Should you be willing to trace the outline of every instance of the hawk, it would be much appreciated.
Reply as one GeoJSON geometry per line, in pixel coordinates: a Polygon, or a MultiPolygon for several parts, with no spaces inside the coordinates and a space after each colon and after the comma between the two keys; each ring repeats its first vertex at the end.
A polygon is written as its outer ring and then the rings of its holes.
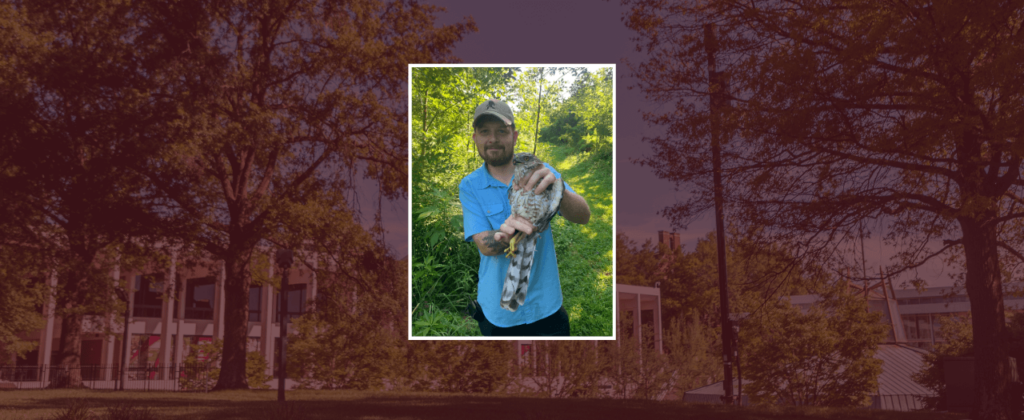
{"type": "MultiPolygon", "coordinates": [[[[530,236],[517,231],[510,240],[506,255],[511,259],[504,282],[500,305],[501,307],[514,312],[525,302],[529,281],[529,277],[540,233],[547,229],[550,221],[557,212],[564,190],[564,183],[554,181],[541,195],[534,194],[532,190],[509,188],[509,199],[511,206],[511,214],[520,216],[530,221],[534,228],[530,236]]],[[[525,180],[537,169],[543,167],[543,162],[531,153],[518,153],[513,156],[514,172],[512,182],[518,184],[521,180],[525,180]]]]}

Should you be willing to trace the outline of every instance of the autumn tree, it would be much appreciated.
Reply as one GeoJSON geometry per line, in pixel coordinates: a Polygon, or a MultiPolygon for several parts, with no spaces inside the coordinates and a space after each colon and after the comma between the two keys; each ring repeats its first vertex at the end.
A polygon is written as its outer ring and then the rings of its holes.
{"type": "Polygon", "coordinates": [[[723,370],[719,364],[722,356],[720,330],[701,322],[695,316],[689,320],[684,321],[675,319],[663,324],[667,326],[663,333],[669,367],[675,372],[671,387],[680,398],[687,391],[706,386],[714,382],[722,380],[723,370]]]}
{"type": "Polygon", "coordinates": [[[406,263],[393,258],[364,230],[350,218],[346,229],[330,228],[321,231],[331,235],[314,236],[313,242],[323,244],[317,248],[332,250],[323,254],[317,270],[318,287],[315,311],[309,312],[294,321],[296,333],[290,335],[287,353],[290,374],[304,387],[319,389],[383,389],[387,380],[404,374],[401,360],[406,328],[407,303],[405,289],[407,278],[406,263]],[[334,236],[339,232],[345,232],[340,236],[334,236]]]}
{"type": "Polygon", "coordinates": [[[406,194],[406,64],[451,60],[450,47],[474,26],[471,21],[435,28],[433,14],[440,9],[414,2],[369,0],[343,3],[312,0],[252,2],[191,1],[161,10],[168,22],[182,21],[185,26],[166,25],[167,37],[185,33],[174,95],[184,119],[168,127],[159,145],[159,158],[140,163],[139,168],[172,203],[172,213],[186,215],[203,223],[201,232],[187,239],[225,263],[225,330],[222,367],[216,389],[248,388],[245,375],[245,353],[251,260],[259,244],[301,249],[301,236],[317,217],[331,217],[338,212],[359,212],[342,192],[353,191],[360,177],[375,180],[382,196],[394,198],[406,194]]]}
{"type": "MultiPolygon", "coordinates": [[[[27,121],[21,113],[31,101],[28,76],[18,70],[18,60],[11,52],[21,49],[34,51],[40,48],[43,40],[27,26],[27,16],[23,12],[3,2],[0,6],[0,67],[0,120],[7,122],[8,126],[0,132],[0,179],[5,179],[14,175],[17,170],[13,154],[9,148],[17,139],[17,134],[27,129],[27,121]]],[[[12,354],[20,356],[31,349],[32,343],[24,340],[22,334],[37,328],[42,320],[34,307],[42,301],[42,291],[31,284],[31,276],[42,270],[39,266],[26,266],[25,261],[34,261],[32,251],[9,239],[5,238],[0,243],[0,350],[0,357],[12,354]]],[[[22,203],[0,198],[0,214],[6,217],[25,210],[22,203]]],[[[0,233],[7,233],[12,226],[0,223],[3,227],[0,233]]]]}
{"type": "MultiPolygon", "coordinates": [[[[147,193],[146,179],[125,167],[124,162],[143,158],[136,149],[125,146],[174,113],[168,102],[158,99],[160,69],[165,65],[165,43],[148,39],[151,23],[136,7],[120,2],[88,2],[43,1],[37,2],[4,2],[0,7],[4,21],[2,84],[5,94],[0,104],[6,125],[0,150],[4,164],[0,177],[0,225],[5,247],[18,247],[23,259],[12,261],[5,271],[45,279],[56,276],[56,313],[61,323],[57,363],[69,370],[68,380],[54,386],[80,386],[81,338],[85,316],[107,313],[117,305],[110,273],[118,253],[142,251],[140,238],[154,235],[153,197],[147,193]],[[136,47],[141,38],[149,41],[145,50],[136,47]]],[[[51,296],[48,287],[43,296],[51,296]]]]}
{"type": "Polygon", "coordinates": [[[624,18],[647,57],[633,68],[649,101],[672,105],[646,114],[647,121],[665,128],[665,134],[648,138],[655,152],[643,162],[665,179],[690,186],[690,197],[665,212],[680,227],[712,205],[709,97],[720,94],[732,104],[721,109],[723,176],[730,219],[773,243],[786,243],[807,261],[833,262],[841,258],[839,244],[859,235],[856,229],[860,221],[882,219],[886,224],[886,240],[900,250],[886,271],[895,275],[935,257],[962,255],[964,286],[971,301],[978,387],[974,419],[1017,419],[1008,402],[1010,367],[1004,313],[1002,259],[1021,259],[1021,171],[1022,85],[1017,67],[1024,57],[1020,32],[1024,5],[1020,2],[955,2],[906,3],[885,1],[778,2],[717,0],[709,2],[655,3],[627,0],[632,9],[624,18]],[[719,82],[709,89],[709,75],[719,82]],[[718,68],[708,69],[712,58],[718,68]]]}
{"type": "Polygon", "coordinates": [[[676,373],[667,356],[659,352],[654,339],[655,335],[652,325],[641,325],[640,340],[632,333],[633,315],[629,314],[620,318],[620,325],[616,342],[606,342],[603,354],[601,355],[604,371],[604,378],[611,387],[611,391],[615,397],[626,399],[639,399],[654,400],[664,396],[673,385],[673,379],[676,373]]]}
{"type": "MultiPolygon", "coordinates": [[[[621,233],[617,240],[617,282],[653,287],[657,284],[660,290],[662,312],[667,325],[672,320],[687,323],[696,322],[708,327],[720,328],[717,252],[715,246],[715,235],[713,232],[698,240],[693,250],[671,249],[666,245],[647,242],[640,246],[621,233]]],[[[796,264],[791,253],[776,245],[763,245],[749,239],[735,236],[727,238],[727,271],[730,275],[729,291],[734,313],[758,311],[763,305],[793,294],[807,293],[809,287],[826,282],[827,278],[796,264]]]]}
{"type": "Polygon", "coordinates": [[[22,252],[23,250],[10,244],[0,244],[0,357],[10,361],[10,357],[19,357],[32,350],[35,344],[24,339],[26,333],[39,329],[43,324],[43,319],[36,309],[44,301],[43,297],[49,290],[40,283],[32,283],[32,277],[42,271],[41,267],[26,266],[23,258],[34,256],[29,252],[22,252]]]}
{"type": "Polygon", "coordinates": [[[878,389],[877,377],[882,372],[882,361],[873,357],[887,333],[887,327],[880,322],[880,313],[867,311],[867,302],[842,290],[824,294],[824,300],[815,303],[805,312],[784,300],[777,302],[762,315],[744,321],[740,336],[743,343],[743,376],[752,382],[743,391],[750,394],[753,401],[763,404],[781,403],[791,405],[844,406],[863,406],[871,400],[869,394],[878,389]]]}

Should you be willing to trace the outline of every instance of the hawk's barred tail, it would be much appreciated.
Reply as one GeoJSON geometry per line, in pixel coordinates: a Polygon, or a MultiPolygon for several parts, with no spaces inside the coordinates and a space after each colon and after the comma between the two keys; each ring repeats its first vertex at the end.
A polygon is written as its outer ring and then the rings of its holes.
{"type": "Polygon", "coordinates": [[[508,271],[504,282],[500,306],[505,309],[515,312],[525,301],[529,283],[529,277],[533,260],[533,255],[536,249],[539,232],[534,232],[521,241],[517,245],[518,249],[514,257],[511,259],[508,271]]]}

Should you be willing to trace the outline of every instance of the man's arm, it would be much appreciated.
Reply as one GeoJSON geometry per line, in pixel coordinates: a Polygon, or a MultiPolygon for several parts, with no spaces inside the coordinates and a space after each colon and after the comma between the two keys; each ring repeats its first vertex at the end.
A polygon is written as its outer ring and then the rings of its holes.
{"type": "Polygon", "coordinates": [[[560,205],[560,211],[562,216],[568,221],[579,224],[587,224],[591,215],[589,207],[585,199],[580,195],[565,189],[563,195],[560,205]]]}
{"type": "Polygon", "coordinates": [[[502,241],[495,239],[495,234],[499,230],[488,230],[476,234],[472,236],[474,242],[482,254],[486,256],[496,256],[504,253],[504,251],[508,246],[508,238],[506,234],[505,241],[502,241]]]}
{"type": "Polygon", "coordinates": [[[533,230],[533,225],[526,219],[520,216],[511,215],[497,230],[489,230],[473,235],[473,239],[481,253],[486,256],[493,256],[503,254],[507,248],[512,236],[518,231],[528,236],[533,230]]]}

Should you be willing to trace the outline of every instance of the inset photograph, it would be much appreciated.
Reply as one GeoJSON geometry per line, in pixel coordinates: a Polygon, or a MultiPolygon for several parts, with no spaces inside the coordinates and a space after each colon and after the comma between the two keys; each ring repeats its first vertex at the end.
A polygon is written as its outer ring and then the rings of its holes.
{"type": "Polygon", "coordinates": [[[615,65],[411,65],[409,70],[410,100],[410,256],[409,339],[520,339],[536,337],[547,339],[614,339],[614,237],[613,202],[615,65]]]}

